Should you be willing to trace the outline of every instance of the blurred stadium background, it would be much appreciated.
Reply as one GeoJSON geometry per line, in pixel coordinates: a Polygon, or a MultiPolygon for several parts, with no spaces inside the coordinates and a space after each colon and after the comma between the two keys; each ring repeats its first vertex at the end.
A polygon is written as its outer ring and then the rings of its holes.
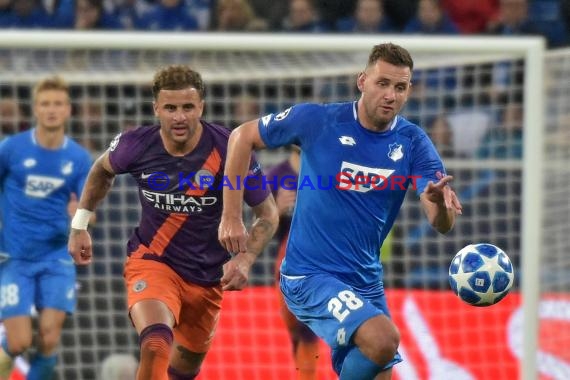
{"type": "MultiPolygon", "coordinates": [[[[154,69],[168,63],[189,63],[202,73],[207,84],[205,119],[232,127],[248,119],[287,108],[294,103],[356,100],[355,75],[362,69],[372,44],[389,40],[410,48],[416,63],[413,95],[402,114],[425,128],[441,151],[465,210],[452,234],[438,237],[423,222],[421,211],[411,192],[382,254],[391,313],[402,331],[401,353],[407,360],[395,370],[396,379],[512,379],[525,376],[521,366],[524,343],[533,343],[532,336],[539,336],[535,348],[539,375],[535,379],[570,379],[570,206],[570,167],[570,49],[544,50],[538,39],[477,39],[472,45],[469,39],[362,37],[361,49],[347,49],[343,37],[286,36],[286,46],[280,37],[164,34],[132,35],[91,34],[73,35],[25,32],[0,32],[0,131],[5,136],[34,125],[30,115],[31,88],[37,79],[58,72],[72,84],[73,117],[68,132],[97,156],[120,131],[154,123],[150,85],[154,69]],[[464,305],[448,290],[447,269],[452,256],[467,243],[487,241],[502,247],[518,269],[514,292],[496,306],[481,309],[464,305]],[[523,196],[524,178],[537,178],[541,183],[526,186],[534,192],[523,196]],[[537,227],[530,240],[522,235],[524,222],[537,227]],[[541,323],[526,330],[522,322],[532,322],[534,313],[541,323]],[[456,54],[443,44],[463,45],[456,54]],[[521,280],[528,279],[526,293],[521,292],[521,280]],[[524,158],[527,153],[540,160],[538,164],[524,158]],[[524,41],[535,53],[525,54],[524,41]],[[527,273],[522,253],[528,256],[527,273]],[[518,52],[508,46],[520,44],[518,52]],[[534,108],[541,115],[528,115],[534,108]]],[[[137,353],[137,337],[127,316],[122,272],[126,242],[138,219],[138,194],[130,177],[118,177],[112,191],[98,211],[98,224],[92,228],[96,255],[93,265],[78,270],[78,312],[67,321],[63,334],[58,379],[98,379],[101,362],[112,353],[137,353]]],[[[200,379],[295,379],[290,346],[274,295],[275,244],[271,244],[255,265],[250,288],[243,292],[227,294],[218,332],[200,379]]],[[[283,150],[261,152],[259,159],[267,169],[287,156],[283,150]]],[[[321,379],[334,379],[324,346],[319,374],[321,379]]]]}

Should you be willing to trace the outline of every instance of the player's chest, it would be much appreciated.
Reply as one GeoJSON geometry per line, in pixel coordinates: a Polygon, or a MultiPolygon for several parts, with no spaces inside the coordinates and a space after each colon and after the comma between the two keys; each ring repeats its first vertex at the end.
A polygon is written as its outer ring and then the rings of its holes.
{"type": "Polygon", "coordinates": [[[59,154],[54,153],[46,155],[22,154],[15,156],[11,163],[10,174],[16,185],[26,195],[35,198],[44,198],[60,190],[65,189],[74,176],[76,169],[74,161],[59,154]]]}
{"type": "Polygon", "coordinates": [[[338,131],[338,133],[331,133],[324,137],[320,145],[325,147],[312,157],[319,167],[327,168],[327,173],[351,173],[355,175],[383,175],[389,174],[408,175],[410,170],[411,152],[409,141],[396,134],[383,137],[371,136],[362,134],[338,131]]]}
{"type": "Polygon", "coordinates": [[[159,199],[166,203],[194,204],[211,203],[218,203],[217,197],[221,199],[222,189],[220,183],[223,176],[223,169],[221,165],[221,160],[208,160],[207,158],[190,156],[180,157],[158,155],[154,157],[150,156],[131,169],[131,174],[138,184],[144,198],[152,203],[157,203],[159,199]]]}

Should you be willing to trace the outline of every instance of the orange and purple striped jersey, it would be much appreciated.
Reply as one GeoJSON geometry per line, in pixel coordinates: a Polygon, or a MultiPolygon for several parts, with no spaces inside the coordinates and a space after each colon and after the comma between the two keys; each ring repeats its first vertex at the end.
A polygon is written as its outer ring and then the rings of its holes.
{"type": "MultiPolygon", "coordinates": [[[[222,274],[222,265],[230,258],[230,254],[219,244],[217,235],[222,209],[222,188],[228,185],[223,176],[227,145],[230,131],[223,127],[202,121],[203,132],[196,149],[184,156],[176,157],[169,154],[164,147],[159,132],[160,126],[140,127],[118,135],[111,143],[109,150],[110,163],[116,174],[129,173],[137,182],[140,202],[142,209],[140,222],[128,242],[128,255],[162,262],[168,265],[185,280],[204,286],[218,285],[222,274]]],[[[256,206],[266,199],[271,192],[266,186],[262,186],[262,172],[258,163],[253,158],[245,187],[245,201],[250,206],[256,206]]]]}

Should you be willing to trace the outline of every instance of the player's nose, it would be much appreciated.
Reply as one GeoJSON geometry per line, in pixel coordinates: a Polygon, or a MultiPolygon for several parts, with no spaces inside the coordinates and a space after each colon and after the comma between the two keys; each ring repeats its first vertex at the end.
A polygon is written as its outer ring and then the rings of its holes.
{"type": "Polygon", "coordinates": [[[174,114],[173,117],[176,122],[186,121],[187,120],[187,116],[185,112],[181,110],[177,110],[174,114]]]}
{"type": "Polygon", "coordinates": [[[394,101],[395,99],[395,89],[392,87],[390,87],[386,89],[384,95],[384,99],[387,101],[394,101]]]}

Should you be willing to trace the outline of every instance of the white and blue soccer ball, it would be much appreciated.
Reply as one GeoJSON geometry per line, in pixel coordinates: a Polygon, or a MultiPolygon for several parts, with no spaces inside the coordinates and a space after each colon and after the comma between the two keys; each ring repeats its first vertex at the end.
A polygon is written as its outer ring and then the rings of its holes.
{"type": "Polygon", "coordinates": [[[492,244],[482,243],[480,244],[472,244],[465,247],[458,252],[453,259],[449,268],[449,280],[451,287],[454,292],[460,299],[469,304],[475,306],[489,306],[497,303],[507,295],[513,284],[514,280],[514,271],[513,266],[509,258],[505,252],[492,244]]]}

